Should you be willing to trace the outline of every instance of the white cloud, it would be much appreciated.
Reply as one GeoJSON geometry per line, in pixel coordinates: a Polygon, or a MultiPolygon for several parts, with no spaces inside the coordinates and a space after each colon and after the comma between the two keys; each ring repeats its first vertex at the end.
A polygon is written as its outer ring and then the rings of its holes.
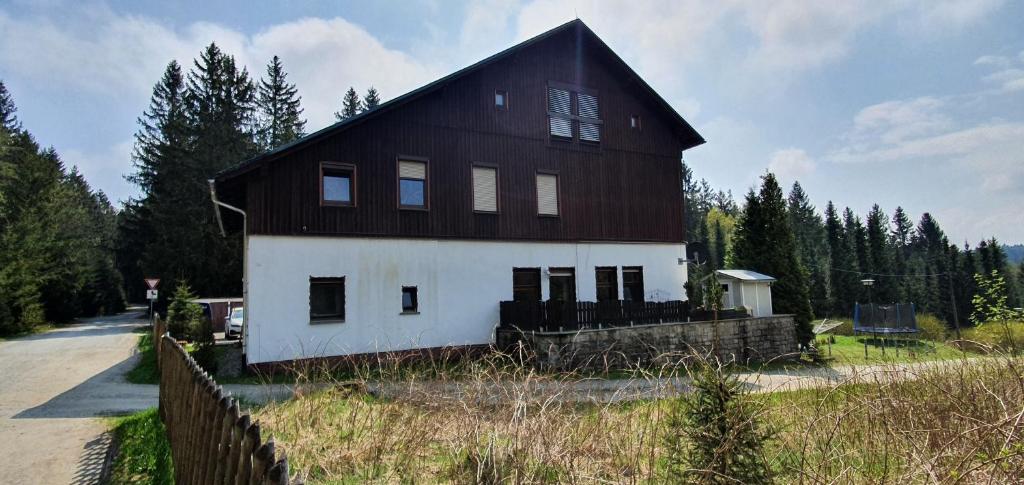
{"type": "Polygon", "coordinates": [[[973,64],[975,65],[984,66],[989,65],[1004,68],[1008,67],[1011,62],[1009,57],[997,55],[983,55],[976,59],[973,64]]]}
{"type": "Polygon", "coordinates": [[[922,27],[936,31],[952,28],[959,29],[975,23],[992,13],[1004,4],[1006,0],[930,0],[919,3],[918,8],[919,14],[918,21],[922,27]]]}
{"type": "Polygon", "coordinates": [[[773,173],[781,180],[787,184],[805,177],[813,173],[816,169],[816,163],[803,149],[793,148],[779,150],[772,154],[768,168],[769,171],[773,173]]]}
{"type": "Polygon", "coordinates": [[[939,132],[952,126],[952,120],[948,115],[941,111],[945,104],[942,100],[932,97],[922,97],[917,99],[890,101],[881,103],[864,108],[854,117],[854,130],[849,138],[855,142],[866,139],[873,141],[876,137],[882,142],[888,144],[897,143],[905,139],[939,132]]]}
{"type": "Polygon", "coordinates": [[[76,148],[68,148],[61,151],[60,156],[67,166],[76,166],[86,179],[94,190],[103,190],[112,203],[116,203],[138,195],[135,188],[124,181],[124,176],[130,171],[131,165],[125,162],[130,159],[134,141],[130,139],[118,143],[105,150],[93,151],[76,148]]]}
{"type": "Polygon", "coordinates": [[[364,29],[341,18],[326,19],[306,18],[276,25],[251,35],[214,23],[196,22],[179,31],[171,30],[155,20],[138,16],[120,15],[103,7],[77,10],[64,19],[55,20],[31,17],[14,19],[0,10],[0,64],[26,78],[49,84],[56,89],[67,89],[103,95],[113,99],[129,99],[134,105],[144,106],[154,84],[169,61],[176,58],[186,70],[204,46],[213,41],[247,67],[253,78],[259,78],[272,55],[280,55],[292,81],[297,84],[311,128],[316,129],[330,123],[344,91],[351,85],[361,91],[374,84],[386,99],[394,97],[429,81],[443,71],[439,67],[428,65],[400,51],[389,49],[364,29]]]}

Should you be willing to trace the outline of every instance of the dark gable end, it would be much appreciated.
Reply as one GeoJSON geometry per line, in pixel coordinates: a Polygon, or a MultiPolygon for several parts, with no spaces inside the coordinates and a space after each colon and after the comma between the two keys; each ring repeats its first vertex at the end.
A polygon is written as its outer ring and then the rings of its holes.
{"type": "MultiPolygon", "coordinates": [[[[573,21],[364,113],[238,165],[216,176],[217,194],[225,202],[245,209],[250,234],[277,235],[420,238],[519,241],[683,242],[683,202],[679,184],[681,151],[704,142],[700,135],[580,21],[573,21]],[[549,136],[549,89],[570,89],[578,109],[581,94],[593,95],[597,108],[600,143],[586,143],[579,136],[568,142],[549,136]],[[425,177],[423,206],[412,207],[400,201],[403,160],[427,164],[417,169],[425,177]],[[324,204],[321,178],[327,168],[353,177],[351,200],[338,204],[324,204]],[[474,206],[474,167],[494,168],[496,211],[482,211],[474,206]],[[495,93],[502,92],[507,105],[495,107],[495,93]],[[633,114],[641,118],[641,129],[630,127],[633,114]],[[537,190],[542,181],[548,192],[537,190]]],[[[231,216],[224,223],[241,225],[240,218],[231,216]]],[[[588,117],[576,112],[579,125],[588,117]]]]}
{"type": "MultiPolygon", "coordinates": [[[[622,72],[624,83],[635,86],[637,92],[649,97],[652,104],[668,122],[672,124],[682,150],[688,149],[705,143],[703,137],[666,101],[637,74],[581,20],[576,19],[534,37],[465,68],[405,94],[381,104],[375,109],[336,123],[263,154],[242,162],[215,175],[218,186],[265,163],[275,160],[315,142],[352,128],[400,108],[413,101],[444,88],[461,78],[474,74],[493,64],[515,58],[520,53],[551,38],[564,34],[576,34],[580,39],[597,46],[599,51],[606,55],[607,61],[622,72]]],[[[515,99],[510,99],[509,103],[515,103],[515,99]]]]}

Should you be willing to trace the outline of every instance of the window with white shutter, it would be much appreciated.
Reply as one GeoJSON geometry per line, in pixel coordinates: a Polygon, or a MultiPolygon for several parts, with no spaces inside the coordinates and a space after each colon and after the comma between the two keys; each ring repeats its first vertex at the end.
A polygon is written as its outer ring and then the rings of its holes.
{"type": "Polygon", "coordinates": [[[416,208],[425,209],[427,205],[427,163],[424,161],[401,160],[398,162],[399,186],[399,204],[400,208],[416,208]]]}
{"type": "Polygon", "coordinates": [[[544,216],[559,216],[558,190],[558,176],[554,174],[537,173],[536,179],[538,214],[544,216]]]}
{"type": "Polygon", "coordinates": [[[549,123],[550,135],[554,137],[569,139],[573,138],[572,125],[571,93],[567,90],[550,87],[548,89],[548,101],[549,123]]]}
{"type": "Polygon", "coordinates": [[[560,140],[576,140],[589,143],[599,143],[601,138],[601,120],[598,99],[594,92],[580,88],[553,82],[548,87],[548,106],[549,133],[552,138],[560,140]]]}
{"type": "Polygon", "coordinates": [[[473,203],[474,211],[483,212],[498,212],[497,195],[497,169],[493,167],[477,166],[472,166],[473,184],[473,203]]]}
{"type": "Polygon", "coordinates": [[[598,101],[596,97],[588,94],[580,93],[577,96],[578,113],[580,126],[579,135],[581,141],[592,142],[600,142],[600,123],[599,116],[598,101]]]}

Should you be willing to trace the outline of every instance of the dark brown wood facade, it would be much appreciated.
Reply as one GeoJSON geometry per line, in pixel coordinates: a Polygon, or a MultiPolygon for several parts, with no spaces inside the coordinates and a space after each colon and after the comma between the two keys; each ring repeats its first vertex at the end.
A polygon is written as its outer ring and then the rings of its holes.
{"type": "Polygon", "coordinates": [[[447,83],[429,93],[332,134],[328,134],[247,169],[218,179],[218,190],[224,199],[243,206],[249,215],[250,234],[332,236],[372,236],[557,241],[683,241],[683,203],[680,185],[680,161],[682,150],[698,143],[683,136],[680,124],[581,22],[447,83]],[[598,93],[602,129],[600,145],[552,140],[548,133],[547,90],[549,83],[572,84],[598,93]],[[405,156],[428,160],[428,210],[398,209],[397,160],[405,156]],[[355,202],[351,207],[321,206],[319,179],[321,161],[356,166],[355,202]],[[498,167],[498,214],[480,213],[473,211],[472,166],[476,164],[498,167]],[[537,216],[536,173],[558,173],[559,217],[537,216]],[[507,92],[505,110],[494,107],[495,91],[507,92]],[[629,127],[633,116],[640,116],[642,129],[629,127]]]}

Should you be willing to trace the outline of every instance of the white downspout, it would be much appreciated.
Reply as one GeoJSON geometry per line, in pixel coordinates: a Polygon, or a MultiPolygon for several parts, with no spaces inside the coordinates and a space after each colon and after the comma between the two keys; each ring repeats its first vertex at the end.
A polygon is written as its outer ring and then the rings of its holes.
{"type": "Polygon", "coordinates": [[[243,323],[241,337],[243,354],[247,354],[246,350],[247,344],[247,329],[249,325],[250,314],[248,309],[249,305],[248,290],[248,265],[247,267],[248,251],[247,214],[243,210],[219,200],[216,193],[215,180],[209,178],[208,183],[210,192],[211,200],[214,204],[215,214],[222,237],[226,237],[226,232],[223,225],[219,207],[223,207],[238,213],[242,215],[243,219],[243,256],[242,254],[243,276],[242,294],[243,300],[243,323]]]}

